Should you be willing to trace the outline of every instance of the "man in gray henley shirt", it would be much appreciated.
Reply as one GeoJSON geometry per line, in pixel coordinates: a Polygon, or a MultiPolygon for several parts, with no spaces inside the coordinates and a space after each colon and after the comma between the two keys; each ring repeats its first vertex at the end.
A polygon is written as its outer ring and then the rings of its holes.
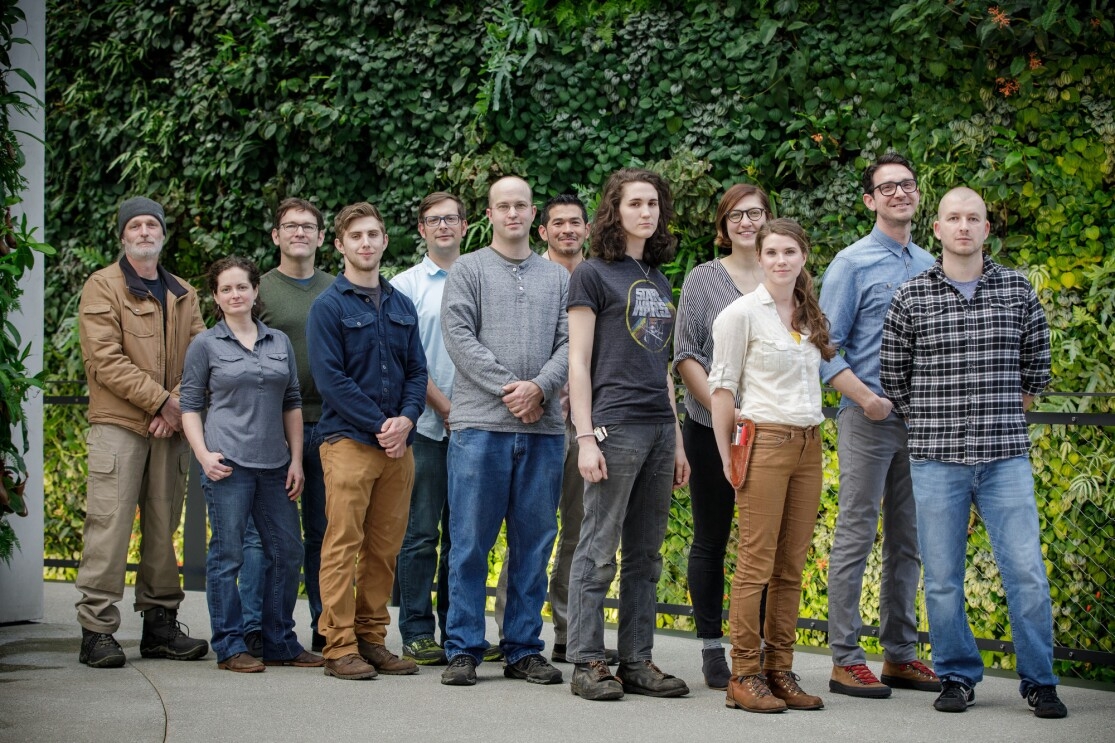
{"type": "Polygon", "coordinates": [[[561,673],[542,658],[541,611],[547,592],[546,570],[557,529],[556,518],[564,444],[564,426],[558,393],[567,378],[567,271],[530,251],[529,234],[536,211],[528,183],[517,177],[503,177],[490,187],[487,215],[493,226],[492,246],[459,258],[449,275],[444,292],[441,317],[445,346],[457,369],[450,420],[452,430],[448,458],[451,550],[449,580],[450,601],[445,648],[450,662],[441,679],[445,685],[473,685],[476,680],[475,668],[488,644],[484,641],[487,559],[505,519],[507,523],[508,594],[501,645],[506,661],[505,676],[544,684],[561,682],[561,673]]]}

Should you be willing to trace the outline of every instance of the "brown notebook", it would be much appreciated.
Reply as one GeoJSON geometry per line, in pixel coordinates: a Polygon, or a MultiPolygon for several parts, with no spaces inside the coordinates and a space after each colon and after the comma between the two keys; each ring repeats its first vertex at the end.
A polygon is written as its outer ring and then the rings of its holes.
{"type": "Polygon", "coordinates": [[[737,490],[742,488],[746,480],[752,447],[755,436],[755,423],[749,419],[741,419],[737,423],[730,447],[730,483],[737,490]]]}

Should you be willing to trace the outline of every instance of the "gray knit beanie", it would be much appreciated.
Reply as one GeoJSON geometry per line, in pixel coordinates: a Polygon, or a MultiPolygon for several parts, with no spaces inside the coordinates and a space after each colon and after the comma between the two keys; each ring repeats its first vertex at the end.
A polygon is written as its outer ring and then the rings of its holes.
{"type": "Polygon", "coordinates": [[[133,218],[144,215],[154,216],[160,223],[165,237],[167,232],[164,211],[162,205],[148,198],[137,196],[124,201],[119,207],[118,216],[118,234],[122,237],[126,225],[133,218]]]}

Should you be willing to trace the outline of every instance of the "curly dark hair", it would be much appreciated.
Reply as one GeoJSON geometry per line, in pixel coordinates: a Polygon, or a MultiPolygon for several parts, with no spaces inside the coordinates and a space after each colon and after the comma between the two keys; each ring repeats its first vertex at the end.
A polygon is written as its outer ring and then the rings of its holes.
{"type": "Polygon", "coordinates": [[[658,195],[660,215],[658,224],[653,235],[647,239],[642,261],[653,268],[673,259],[678,239],[668,231],[668,224],[674,219],[675,213],[669,184],[661,175],[644,169],[626,168],[617,171],[610,176],[604,188],[593,222],[591,237],[591,254],[610,262],[625,260],[627,239],[622,223],[619,208],[625,186],[631,183],[642,182],[654,187],[658,195]]]}
{"type": "MultiPolygon", "coordinates": [[[[824,361],[831,360],[835,355],[835,350],[830,343],[829,324],[820,306],[814,290],[813,280],[807,269],[803,267],[796,280],[793,295],[796,305],[792,319],[795,330],[809,332],[809,339],[818,349],[824,361]]],[[[808,259],[811,242],[804,230],[794,219],[779,218],[766,222],[756,235],[756,252],[761,255],[763,242],[772,234],[782,235],[792,238],[799,246],[808,259]]]]}
{"type": "MultiPolygon", "coordinates": [[[[211,293],[216,296],[218,289],[220,275],[230,269],[239,268],[246,272],[251,286],[258,291],[260,280],[260,273],[256,264],[249,259],[235,255],[218,259],[211,264],[207,272],[207,285],[211,293]]],[[[263,307],[262,300],[257,295],[257,299],[251,310],[252,319],[258,319],[263,307]]],[[[223,312],[218,305],[215,311],[218,320],[223,319],[223,312]]]]}

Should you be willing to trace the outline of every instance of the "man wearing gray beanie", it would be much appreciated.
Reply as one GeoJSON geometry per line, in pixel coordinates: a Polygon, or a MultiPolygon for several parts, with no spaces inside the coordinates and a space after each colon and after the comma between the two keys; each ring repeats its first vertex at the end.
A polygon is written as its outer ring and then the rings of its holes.
{"type": "Polygon", "coordinates": [[[208,642],[188,637],[176,619],[183,596],[172,538],[181,518],[190,450],[182,434],[178,394],[186,350],[193,336],[204,330],[196,290],[158,264],[166,233],[165,212],[158,202],[136,196],[120,204],[116,231],[124,253],[119,261],[92,274],[82,290],[79,312],[79,332],[89,391],[88,488],[81,564],[75,585],[82,594],[76,605],[82,635],[79,661],[95,668],[122,667],[127,659],[113,635],[122,621],[116,604],[123,598],[128,549],[136,507],[140,508],[142,536],[140,564],[136,576],[134,609],[144,614],[140,650],[141,656],[194,661],[208,654],[208,642]]]}

